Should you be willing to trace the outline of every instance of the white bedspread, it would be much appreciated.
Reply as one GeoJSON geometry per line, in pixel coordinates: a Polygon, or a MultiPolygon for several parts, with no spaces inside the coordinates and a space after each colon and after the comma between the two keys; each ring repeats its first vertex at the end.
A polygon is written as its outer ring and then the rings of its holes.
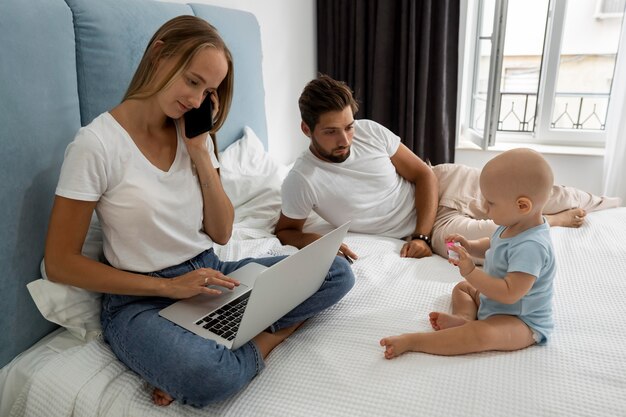
{"type": "MultiPolygon", "coordinates": [[[[153,406],[150,399],[151,388],[117,361],[104,343],[96,341],[66,351],[41,369],[24,389],[12,412],[12,416],[302,416],[433,416],[626,416],[626,207],[589,214],[586,225],[579,229],[552,228],[559,269],[555,287],[555,330],[550,344],[510,353],[495,352],[449,357],[410,353],[390,361],[384,359],[378,341],[383,336],[412,331],[430,331],[426,314],[433,310],[450,310],[450,290],[460,278],[456,269],[440,257],[418,260],[398,258],[402,241],[351,234],[346,241],[360,256],[353,266],[357,279],[354,289],[337,305],[309,321],[269,356],[266,369],[233,399],[200,410],[174,403],[164,408],[153,406]]],[[[219,250],[223,259],[288,252],[274,237],[233,242],[219,250]]]]}

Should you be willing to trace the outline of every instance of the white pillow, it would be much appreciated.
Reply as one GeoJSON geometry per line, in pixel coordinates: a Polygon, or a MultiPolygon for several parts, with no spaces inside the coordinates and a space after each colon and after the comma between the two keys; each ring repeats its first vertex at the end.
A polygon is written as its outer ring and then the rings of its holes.
{"type": "Polygon", "coordinates": [[[235,214],[233,238],[237,239],[256,238],[273,235],[275,226],[280,213],[281,200],[280,191],[282,182],[288,171],[287,167],[275,161],[265,150],[261,141],[250,127],[246,126],[242,137],[224,150],[219,156],[221,166],[220,173],[223,186],[235,209],[235,214]]]}
{"type": "MultiPolygon", "coordinates": [[[[34,301],[42,315],[48,320],[68,329],[72,334],[82,340],[89,340],[101,333],[100,317],[101,305],[101,293],[92,292],[68,285],[52,282],[47,279],[44,260],[42,260],[40,266],[42,278],[29,283],[27,287],[34,301]]],[[[102,233],[100,225],[94,212],[92,217],[89,230],[82,249],[82,255],[95,260],[100,260],[102,255],[102,233]]]]}

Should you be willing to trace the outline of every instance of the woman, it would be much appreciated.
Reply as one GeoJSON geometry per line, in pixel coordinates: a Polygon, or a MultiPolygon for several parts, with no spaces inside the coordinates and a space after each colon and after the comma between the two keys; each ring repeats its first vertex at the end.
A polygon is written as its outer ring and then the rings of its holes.
{"type": "Polygon", "coordinates": [[[319,291],[247,344],[234,351],[184,330],[159,316],[158,311],[179,299],[201,294],[216,294],[221,292],[206,286],[215,285],[231,289],[239,283],[225,275],[251,261],[269,266],[283,258],[276,257],[222,263],[212,250],[213,243],[224,244],[230,239],[235,211],[221,185],[213,143],[206,133],[193,138],[186,138],[183,115],[207,99],[213,102],[214,132],[222,126],[229,110],[233,86],[233,65],[230,52],[215,29],[204,20],[191,16],[180,16],[165,23],[152,37],[122,102],[110,111],[103,113],[79,131],[67,150],[57,189],[48,232],[45,254],[47,275],[51,280],[103,293],[101,318],[104,337],[120,360],[156,387],[152,396],[157,405],[166,405],[175,399],[198,407],[227,398],[245,386],[264,366],[264,358],[306,319],[335,303],[348,292],[354,281],[351,269],[343,259],[337,258],[319,291]],[[80,255],[94,208],[103,227],[105,263],[96,262],[80,255]]]}

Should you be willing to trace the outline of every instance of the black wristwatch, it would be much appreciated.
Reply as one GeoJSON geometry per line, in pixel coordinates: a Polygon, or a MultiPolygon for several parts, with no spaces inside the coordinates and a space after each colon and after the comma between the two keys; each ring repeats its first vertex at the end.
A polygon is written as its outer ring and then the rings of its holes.
{"type": "Polygon", "coordinates": [[[411,240],[421,240],[427,243],[428,246],[431,247],[431,239],[429,236],[421,234],[412,234],[411,236],[411,240]]]}

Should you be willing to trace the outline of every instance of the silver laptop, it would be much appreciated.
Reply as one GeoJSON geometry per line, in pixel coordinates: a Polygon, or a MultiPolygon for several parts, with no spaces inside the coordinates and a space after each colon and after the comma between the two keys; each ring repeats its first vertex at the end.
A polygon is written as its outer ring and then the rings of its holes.
{"type": "Polygon", "coordinates": [[[179,301],[161,310],[160,315],[182,327],[205,338],[214,340],[230,349],[237,349],[264,330],[312,295],[320,288],[347,232],[350,221],[270,267],[251,262],[228,275],[242,283],[232,291],[222,287],[215,287],[223,292],[218,296],[203,294],[179,301]]]}

